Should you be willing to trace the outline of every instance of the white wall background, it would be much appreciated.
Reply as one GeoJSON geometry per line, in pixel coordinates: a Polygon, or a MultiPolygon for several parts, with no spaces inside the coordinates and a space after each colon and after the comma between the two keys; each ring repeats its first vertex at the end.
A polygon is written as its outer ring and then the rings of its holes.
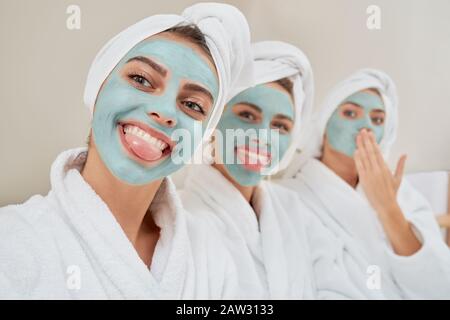
{"type": "MultiPolygon", "coordinates": [[[[240,8],[247,17],[251,26],[254,40],[285,40],[302,48],[309,57],[314,68],[316,83],[316,105],[319,105],[326,92],[337,82],[358,68],[373,67],[382,69],[391,75],[398,85],[400,100],[400,132],[393,156],[406,152],[409,156],[407,171],[450,170],[450,0],[338,0],[284,0],[280,1],[258,0],[236,0],[227,2],[240,8]],[[366,8],[373,4],[381,7],[381,30],[373,31],[366,29],[366,8]]],[[[83,145],[89,130],[89,114],[81,101],[85,78],[91,61],[102,45],[120,30],[146,16],[159,13],[180,13],[184,7],[197,2],[184,0],[163,1],[81,0],[1,0],[0,5],[0,180],[0,206],[20,202],[37,193],[46,194],[49,188],[49,171],[51,163],[59,152],[65,149],[83,145]],[[81,30],[70,31],[66,27],[66,9],[71,3],[81,7],[81,30]]]]}

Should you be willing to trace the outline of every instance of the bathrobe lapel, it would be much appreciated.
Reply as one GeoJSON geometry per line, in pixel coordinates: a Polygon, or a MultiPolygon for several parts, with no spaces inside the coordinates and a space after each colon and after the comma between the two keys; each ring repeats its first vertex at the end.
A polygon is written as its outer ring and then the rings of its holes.
{"type": "Polygon", "coordinates": [[[306,238],[306,232],[304,228],[294,228],[292,218],[292,214],[295,210],[295,203],[285,194],[290,194],[289,190],[280,187],[272,184],[272,182],[262,181],[256,190],[252,201],[253,207],[258,214],[262,239],[262,247],[267,276],[271,297],[278,298],[302,298],[307,299],[312,298],[312,294],[310,284],[307,280],[311,275],[309,249],[306,238]],[[289,206],[293,209],[291,212],[286,211],[289,206]]]}
{"type": "Polygon", "coordinates": [[[157,276],[153,276],[141,259],[107,206],[82,177],[77,166],[83,163],[81,149],[75,152],[71,151],[62,154],[53,166],[51,175],[52,189],[61,208],[61,213],[79,236],[80,240],[88,255],[99,269],[99,274],[103,276],[104,287],[111,298],[154,299],[169,296],[174,297],[181,297],[181,290],[186,274],[186,263],[189,250],[189,244],[186,240],[186,227],[181,208],[174,194],[174,187],[168,179],[164,181],[153,202],[151,209],[155,217],[155,221],[161,228],[161,238],[157,245],[152,265],[157,276]]]}
{"type": "Polygon", "coordinates": [[[295,235],[302,232],[293,228],[284,205],[280,203],[281,199],[277,190],[283,189],[290,194],[289,190],[279,187],[271,187],[269,182],[260,183],[252,200],[253,207],[246,201],[238,190],[218,171],[211,166],[201,165],[192,166],[186,179],[183,199],[188,200],[187,208],[191,211],[207,206],[207,215],[214,225],[218,226],[222,236],[227,239],[229,249],[240,266],[237,268],[247,275],[241,278],[241,285],[255,288],[252,292],[259,292],[263,286],[271,298],[303,298],[306,273],[307,258],[302,259],[301,255],[306,253],[308,248],[301,248],[302,244],[295,235]],[[196,204],[191,201],[194,196],[200,199],[196,204]],[[259,281],[254,277],[263,270],[259,281]],[[262,268],[257,266],[254,264],[262,264],[262,268]],[[254,285],[260,281],[261,285],[254,285]],[[256,214],[255,209],[259,217],[259,222],[256,214]]]}
{"type": "MultiPolygon", "coordinates": [[[[315,199],[308,199],[308,196],[303,196],[299,193],[302,199],[311,206],[316,208],[315,212],[326,226],[332,230],[339,238],[343,239],[346,249],[350,251],[355,262],[360,266],[361,270],[369,270],[372,265],[380,268],[383,282],[382,286],[386,289],[385,293],[399,291],[392,279],[390,267],[386,257],[387,248],[385,234],[375,212],[368,202],[360,186],[354,189],[318,160],[310,159],[305,165],[299,175],[299,179],[310,191],[309,196],[315,199]]],[[[400,298],[396,294],[393,298],[400,298]]]]}

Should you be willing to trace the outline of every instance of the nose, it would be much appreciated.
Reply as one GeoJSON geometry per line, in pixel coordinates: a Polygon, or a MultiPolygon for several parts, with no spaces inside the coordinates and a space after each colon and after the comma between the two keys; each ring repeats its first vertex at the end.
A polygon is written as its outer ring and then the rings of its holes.
{"type": "Polygon", "coordinates": [[[171,116],[166,116],[161,113],[156,111],[153,111],[148,113],[149,117],[153,119],[154,121],[163,126],[171,128],[175,127],[177,123],[175,118],[171,116]]]}

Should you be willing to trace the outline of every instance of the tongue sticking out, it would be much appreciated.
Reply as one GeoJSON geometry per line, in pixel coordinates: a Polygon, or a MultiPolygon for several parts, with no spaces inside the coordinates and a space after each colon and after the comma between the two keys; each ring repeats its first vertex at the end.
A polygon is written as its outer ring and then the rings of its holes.
{"type": "Polygon", "coordinates": [[[132,134],[125,134],[125,139],[134,153],[139,157],[147,161],[153,161],[158,159],[162,156],[162,152],[159,148],[132,134]]]}

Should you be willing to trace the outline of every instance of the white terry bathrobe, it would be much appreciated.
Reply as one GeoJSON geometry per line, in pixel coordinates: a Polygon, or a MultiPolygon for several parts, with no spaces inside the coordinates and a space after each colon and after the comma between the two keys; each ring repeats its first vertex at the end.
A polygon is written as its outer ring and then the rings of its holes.
{"type": "Polygon", "coordinates": [[[219,241],[198,221],[191,220],[182,207],[170,178],[166,178],[151,205],[151,211],[157,224],[161,229],[161,235],[156,247],[150,270],[141,259],[107,206],[82,177],[80,172],[85,160],[85,149],[74,149],[65,152],[58,156],[51,169],[51,190],[47,196],[34,196],[21,205],[12,205],[0,209],[0,297],[13,298],[76,299],[139,299],[220,298],[234,296],[236,285],[229,280],[235,271],[219,241]]]}
{"type": "Polygon", "coordinates": [[[294,160],[287,174],[294,178],[283,180],[282,184],[296,191],[303,202],[335,236],[334,250],[341,250],[342,259],[355,285],[368,298],[407,299],[450,298],[450,253],[442,239],[430,206],[422,196],[403,180],[398,193],[398,202],[407,219],[412,225],[414,231],[422,243],[422,248],[412,256],[406,257],[396,255],[391,247],[376,213],[370,205],[360,185],[354,189],[318,160],[321,153],[324,131],[329,118],[340,103],[348,96],[358,91],[368,88],[377,88],[382,95],[386,111],[385,133],[380,145],[385,157],[395,139],[397,127],[397,100],[394,84],[388,76],[376,70],[366,69],[357,72],[334,88],[319,113],[311,122],[306,134],[306,144],[301,146],[302,152],[298,158],[294,160]]]}
{"type": "MultiPolygon", "coordinates": [[[[144,264],[106,204],[85,181],[79,173],[86,159],[85,148],[62,152],[51,166],[51,190],[47,196],[34,196],[21,205],[11,205],[0,209],[0,298],[49,299],[205,299],[237,298],[237,287],[231,276],[236,272],[232,262],[220,240],[198,221],[182,208],[174,186],[169,177],[164,180],[149,209],[161,231],[150,268],[144,264]]],[[[186,9],[182,15],[158,15],[147,18],[128,28],[109,41],[96,57],[89,72],[85,92],[85,104],[92,112],[97,94],[103,82],[117,63],[133,46],[150,36],[177,25],[193,23],[204,32],[219,75],[219,95],[208,125],[208,130],[215,127],[222,112],[225,99],[233,88],[251,85],[253,78],[245,75],[252,73],[252,59],[250,53],[250,32],[244,16],[234,7],[223,4],[198,4],[186,9]]]]}
{"type": "MultiPolygon", "coordinates": [[[[188,167],[181,194],[183,205],[193,214],[208,221],[212,230],[223,238],[236,263],[238,281],[244,298],[253,299],[263,298],[274,299],[354,298],[361,298],[360,293],[351,284],[342,267],[335,263],[336,257],[328,251],[322,249],[333,239],[324,235],[327,231],[318,232],[319,223],[312,223],[313,217],[296,213],[305,212],[295,193],[270,181],[262,181],[257,187],[250,206],[238,190],[214,167],[207,165],[194,165],[188,167]]],[[[312,72],[308,60],[299,49],[282,42],[264,42],[254,44],[253,51],[255,58],[255,72],[257,84],[267,83],[289,76],[294,82],[296,109],[296,119],[293,136],[297,137],[299,132],[302,110],[308,112],[311,105],[313,87],[312,72]]],[[[295,141],[280,163],[280,168],[287,163],[295,150],[295,141]]]]}

